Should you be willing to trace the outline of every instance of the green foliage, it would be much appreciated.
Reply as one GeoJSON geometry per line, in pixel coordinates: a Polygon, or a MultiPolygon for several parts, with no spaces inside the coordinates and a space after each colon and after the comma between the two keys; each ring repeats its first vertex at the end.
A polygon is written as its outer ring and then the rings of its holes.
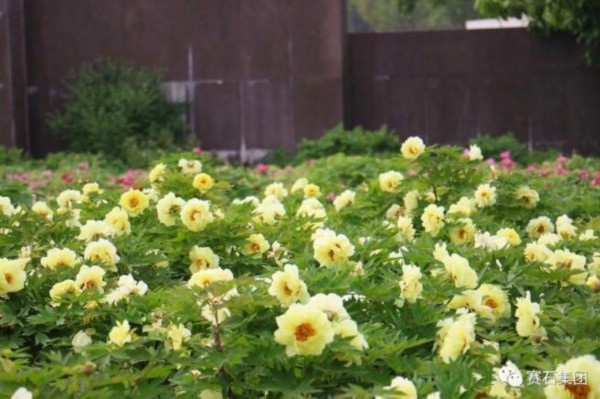
{"type": "Polygon", "coordinates": [[[423,29],[463,28],[466,20],[477,18],[478,15],[474,7],[473,0],[350,0],[347,7],[348,13],[349,28],[351,32],[368,30],[369,31],[382,32],[423,29]]]}
{"type": "Polygon", "coordinates": [[[566,32],[574,35],[586,48],[586,59],[593,64],[600,62],[600,3],[596,0],[554,0],[550,1],[542,0],[476,0],[476,7],[481,14],[488,17],[500,18],[515,17],[519,18],[525,14],[530,20],[530,26],[536,31],[547,35],[554,32],[566,32]]]}
{"type": "MultiPolygon", "coordinates": [[[[81,227],[65,225],[71,213],[57,210],[55,194],[45,198],[55,213],[51,220],[37,215],[30,209],[31,199],[20,183],[0,183],[0,192],[23,209],[7,216],[0,212],[0,258],[28,257],[25,287],[0,299],[0,397],[9,397],[21,385],[32,391],[35,398],[142,398],[155,397],[210,398],[209,389],[228,397],[257,398],[386,397],[391,379],[400,375],[413,381],[420,398],[438,390],[442,398],[469,398],[485,396],[494,378],[494,368],[510,359],[523,370],[554,370],[560,362],[585,354],[600,355],[600,296],[585,285],[566,283],[573,270],[554,270],[548,263],[527,261],[523,254],[526,245],[537,240],[526,231],[530,219],[544,215],[553,220],[564,213],[573,218],[577,234],[563,237],[550,250],[568,249],[584,257],[588,265],[593,263],[600,239],[580,240],[578,234],[588,228],[600,231],[600,190],[570,174],[545,177],[519,170],[493,171],[489,164],[464,158],[460,147],[430,146],[414,161],[401,158],[395,145],[394,153],[369,155],[334,154],[283,172],[266,176],[247,169],[228,166],[207,154],[168,154],[155,161],[167,165],[163,177],[143,186],[155,197],[141,214],[130,216],[131,231],[122,235],[108,235],[120,258],[114,269],[85,255],[87,243],[79,237],[81,227]],[[336,336],[319,355],[289,357],[274,337],[279,317],[288,310],[269,291],[273,277],[288,262],[296,265],[310,295],[325,294],[348,296],[342,305],[370,346],[362,351],[351,345],[351,337],[336,336]],[[481,284],[495,284],[505,292],[512,310],[493,321],[478,314],[474,331],[475,339],[455,361],[444,363],[439,354],[439,322],[456,315],[447,303],[466,288],[457,286],[433,253],[435,244],[446,242],[448,251],[466,258],[481,284]],[[472,208],[468,217],[479,231],[494,234],[501,228],[513,227],[523,242],[492,251],[469,242],[457,242],[452,233],[468,216],[449,213],[450,207],[463,197],[472,199],[477,188],[486,183],[496,188],[496,203],[472,208]],[[67,247],[83,257],[79,262],[106,268],[104,292],[91,289],[53,301],[48,294],[55,283],[76,278],[80,266],[42,267],[42,260],[50,249],[67,247]],[[215,220],[199,233],[186,228],[176,211],[174,225],[163,225],[157,218],[157,200],[171,193],[183,199],[209,199],[215,220]],[[186,286],[191,276],[189,251],[193,246],[210,247],[219,258],[219,266],[232,272],[234,279],[191,289],[186,286]],[[355,250],[347,263],[325,267],[316,260],[312,234],[318,226],[346,236],[355,250]],[[277,179],[290,192],[280,200],[285,212],[272,224],[258,222],[253,204],[238,205],[234,200],[251,194],[264,199],[265,187],[277,179]],[[517,335],[514,303],[528,291],[541,308],[540,323],[547,333],[546,341],[517,335]],[[320,186],[322,194],[319,199],[328,217],[317,220],[296,215],[305,198],[302,191],[291,192],[292,183],[301,176],[320,186]],[[413,303],[399,303],[403,265],[416,265],[421,269],[422,296],[413,303]],[[112,305],[103,300],[118,287],[120,277],[128,274],[149,286],[146,295],[132,294],[112,305]],[[179,158],[200,160],[203,172],[213,177],[216,184],[205,193],[192,186],[194,175],[180,172],[179,158]],[[444,225],[435,237],[424,230],[422,216],[431,203],[445,208],[444,225]],[[386,211],[397,203],[416,228],[413,240],[400,239],[395,217],[386,211]],[[253,255],[240,251],[251,234],[262,234],[272,246],[266,252],[253,255]],[[119,346],[109,341],[113,326],[128,319],[132,330],[131,341],[119,346]],[[539,193],[539,202],[531,209],[515,199],[515,191],[525,184],[539,193]],[[404,177],[394,191],[382,191],[379,174],[398,170],[404,177]],[[325,194],[353,190],[356,200],[337,210],[325,194]],[[181,325],[192,334],[177,350],[167,329],[181,325]],[[74,348],[72,339],[82,331],[94,341],[83,348],[74,348]],[[214,323],[206,316],[226,307],[231,315],[214,323]],[[410,213],[403,199],[416,189],[419,194],[410,213]],[[498,349],[485,344],[485,340],[498,343],[498,349]]],[[[120,201],[123,189],[104,186],[104,193],[90,193],[85,201],[75,205],[82,225],[91,220],[101,221],[120,201]]],[[[543,398],[542,386],[525,385],[520,392],[523,398],[543,398]]],[[[598,168],[598,161],[574,157],[569,162],[570,167],[598,168]]],[[[48,164],[70,167],[50,158],[48,164]]],[[[597,273],[590,265],[583,272],[597,273]]]]}
{"type": "Polygon", "coordinates": [[[528,152],[526,145],[516,139],[512,133],[499,136],[493,136],[486,134],[470,139],[470,144],[478,145],[481,149],[484,158],[498,158],[500,154],[505,151],[509,151],[512,159],[522,164],[526,163],[528,152]]]}
{"type": "Polygon", "coordinates": [[[358,155],[367,155],[385,153],[398,153],[400,145],[399,138],[389,131],[384,127],[374,132],[366,131],[359,127],[351,131],[345,131],[342,125],[339,125],[327,132],[321,137],[315,140],[303,139],[298,145],[295,161],[297,163],[311,159],[315,159],[335,154],[358,155]]]}
{"type": "MultiPolygon", "coordinates": [[[[49,116],[49,124],[59,137],[64,138],[71,151],[105,155],[128,163],[139,154],[140,149],[174,149],[177,134],[181,134],[186,128],[183,118],[183,106],[169,103],[160,89],[161,75],[152,70],[127,64],[121,64],[110,61],[101,61],[82,67],[76,79],[67,86],[66,105],[63,111],[49,116]]],[[[133,162],[146,162],[148,159],[142,158],[133,162]]],[[[134,166],[147,166],[138,164],[134,166]]]]}

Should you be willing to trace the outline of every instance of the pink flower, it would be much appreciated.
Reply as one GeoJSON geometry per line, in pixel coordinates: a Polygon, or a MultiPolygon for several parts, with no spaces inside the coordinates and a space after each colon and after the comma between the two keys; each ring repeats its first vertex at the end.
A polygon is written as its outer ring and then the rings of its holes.
{"type": "Polygon", "coordinates": [[[558,175],[562,175],[568,173],[568,168],[567,170],[564,166],[560,165],[561,166],[557,166],[554,170],[554,173],[558,175]]]}
{"type": "Polygon", "coordinates": [[[31,182],[29,185],[29,189],[31,190],[35,190],[41,186],[41,184],[37,182],[31,182]]]}
{"type": "Polygon", "coordinates": [[[65,184],[69,184],[73,182],[73,178],[72,174],[68,173],[66,173],[62,175],[62,180],[65,184]]]}
{"type": "Polygon", "coordinates": [[[82,161],[84,162],[80,162],[79,167],[79,169],[85,171],[89,171],[90,167],[89,163],[86,161],[82,161]]]}
{"type": "Polygon", "coordinates": [[[43,176],[48,178],[52,178],[54,174],[55,173],[51,170],[46,170],[43,172],[43,176]]]}
{"type": "Polygon", "coordinates": [[[600,185],[600,174],[597,174],[594,178],[590,183],[590,185],[595,187],[600,185]]]}
{"type": "Polygon", "coordinates": [[[202,151],[201,147],[194,147],[193,152],[196,154],[201,154],[202,152],[202,151]]]}
{"type": "Polygon", "coordinates": [[[510,159],[511,157],[510,151],[504,151],[500,153],[500,158],[504,160],[505,159],[510,159]]]}
{"type": "Polygon", "coordinates": [[[589,179],[591,174],[590,171],[583,169],[579,169],[578,172],[579,178],[582,180],[587,180],[589,179]]]}
{"type": "Polygon", "coordinates": [[[326,197],[329,201],[334,201],[337,196],[335,193],[336,192],[329,192],[326,197]]]}
{"type": "Polygon", "coordinates": [[[503,169],[511,169],[515,167],[516,165],[516,164],[512,159],[508,158],[503,158],[501,162],[501,165],[503,169]]]}
{"type": "Polygon", "coordinates": [[[568,162],[568,158],[561,154],[557,157],[556,161],[560,164],[566,164],[564,163],[568,162]]]}
{"type": "Polygon", "coordinates": [[[269,166],[263,163],[260,163],[255,167],[255,171],[260,174],[264,174],[263,175],[267,173],[269,169],[269,166]]]}
{"type": "Polygon", "coordinates": [[[464,148],[462,153],[462,157],[468,157],[470,152],[471,151],[467,148],[464,148]]]}
{"type": "Polygon", "coordinates": [[[538,170],[537,166],[532,164],[533,165],[528,166],[526,169],[527,172],[537,172],[538,170]]]}
{"type": "Polygon", "coordinates": [[[491,158],[487,159],[487,162],[491,165],[495,165],[496,163],[495,159],[494,158],[491,158]]]}

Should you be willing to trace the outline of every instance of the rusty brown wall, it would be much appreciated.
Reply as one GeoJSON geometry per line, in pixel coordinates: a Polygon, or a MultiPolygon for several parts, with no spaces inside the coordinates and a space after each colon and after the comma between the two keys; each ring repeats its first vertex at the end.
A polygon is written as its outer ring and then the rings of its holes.
{"type": "Polygon", "coordinates": [[[204,148],[239,150],[243,143],[247,149],[263,149],[281,146],[292,147],[301,137],[314,137],[342,120],[342,92],[343,0],[43,0],[25,0],[25,10],[28,68],[28,98],[33,154],[40,155],[61,146],[46,128],[45,115],[60,103],[61,83],[83,63],[106,57],[162,68],[165,72],[167,91],[177,97],[191,100],[190,117],[194,129],[204,148]]]}
{"type": "Polygon", "coordinates": [[[447,142],[464,143],[479,133],[502,134],[512,130],[522,141],[529,141],[535,146],[557,145],[566,149],[577,148],[584,151],[600,147],[600,69],[585,66],[581,50],[571,38],[562,37],[545,40],[529,34],[523,29],[471,31],[418,32],[383,34],[350,34],[348,40],[349,56],[348,93],[346,104],[347,123],[352,126],[358,125],[373,128],[386,124],[402,136],[421,135],[431,142],[447,142]]]}

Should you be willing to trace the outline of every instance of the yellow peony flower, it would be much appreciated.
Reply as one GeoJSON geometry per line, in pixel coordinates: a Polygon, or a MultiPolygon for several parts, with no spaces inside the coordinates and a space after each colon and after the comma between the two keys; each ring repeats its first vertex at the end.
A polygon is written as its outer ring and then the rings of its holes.
{"type": "Polygon", "coordinates": [[[10,260],[6,258],[0,258],[0,297],[5,297],[10,293],[18,292],[24,288],[27,276],[24,270],[29,259],[18,259],[10,260]]]}
{"type": "Polygon", "coordinates": [[[42,201],[36,201],[32,206],[32,211],[37,215],[41,217],[45,218],[49,220],[52,220],[53,216],[53,212],[46,202],[42,201]]]}
{"type": "Polygon", "coordinates": [[[331,323],[324,312],[315,307],[307,305],[292,304],[284,314],[276,318],[278,329],[274,332],[275,341],[280,344],[286,346],[286,352],[287,356],[292,357],[297,355],[316,356],[322,353],[327,344],[331,343],[334,338],[334,330],[331,323]]]}
{"type": "Polygon", "coordinates": [[[119,204],[131,217],[135,217],[142,213],[149,205],[149,199],[147,195],[138,190],[130,189],[128,191],[122,194],[120,199],[119,204]]]}
{"type": "Polygon", "coordinates": [[[70,249],[66,248],[53,248],[47,251],[46,256],[42,258],[40,262],[43,267],[47,267],[54,270],[60,267],[67,267],[71,268],[78,264],[79,260],[76,253],[70,249]]]}
{"type": "Polygon", "coordinates": [[[245,255],[259,255],[264,253],[269,250],[270,246],[269,242],[266,240],[262,234],[251,234],[246,241],[246,244],[243,245],[241,249],[241,253],[245,255]]]}
{"type": "Polygon", "coordinates": [[[76,296],[80,294],[81,290],[75,281],[71,279],[65,280],[54,284],[49,293],[49,295],[52,300],[52,306],[60,306],[60,301],[65,295],[70,294],[76,296]]]}
{"type": "Polygon", "coordinates": [[[496,236],[504,238],[510,246],[517,246],[521,244],[521,239],[518,233],[512,228],[502,228],[497,231],[496,236]]]}
{"type": "Polygon", "coordinates": [[[495,204],[497,199],[496,188],[487,184],[481,184],[474,193],[475,201],[478,207],[482,208],[490,206],[495,204]]]}
{"type": "Polygon", "coordinates": [[[526,231],[531,238],[537,239],[542,235],[546,233],[550,233],[554,231],[554,226],[549,218],[545,216],[542,216],[537,218],[530,220],[526,228],[526,231]]]}
{"type": "Polygon", "coordinates": [[[98,292],[103,292],[103,287],[107,284],[103,280],[104,275],[106,273],[104,269],[98,266],[92,266],[82,265],[76,277],[75,284],[80,290],[94,289],[100,291],[98,292]]]}
{"type": "Polygon", "coordinates": [[[94,263],[100,264],[109,270],[115,271],[117,270],[116,265],[119,262],[120,258],[117,254],[117,249],[111,242],[105,239],[102,239],[88,243],[84,252],[84,259],[94,263]]]}
{"type": "Polygon", "coordinates": [[[88,220],[85,224],[80,227],[80,233],[77,239],[87,242],[97,240],[101,238],[107,238],[113,235],[114,231],[111,225],[104,221],[94,220],[88,220]]]}
{"type": "Polygon", "coordinates": [[[318,198],[321,194],[320,187],[314,184],[306,184],[303,189],[304,197],[307,198],[318,198]]]}
{"type": "Polygon", "coordinates": [[[580,285],[585,284],[587,278],[586,265],[586,256],[578,255],[566,249],[564,250],[557,250],[553,252],[546,261],[552,270],[563,269],[574,271],[579,271],[579,272],[568,277],[567,282],[571,284],[580,285]]]}
{"type": "Polygon", "coordinates": [[[479,161],[483,160],[483,155],[480,147],[476,145],[470,145],[470,147],[468,151],[468,157],[470,161],[479,161]]]}
{"type": "Polygon", "coordinates": [[[198,232],[204,230],[209,223],[213,222],[214,216],[210,211],[210,203],[207,201],[196,199],[191,199],[185,203],[181,210],[180,216],[184,225],[191,231],[198,232]]]}
{"type": "Polygon", "coordinates": [[[444,219],[444,208],[434,204],[430,204],[425,208],[423,213],[421,217],[422,224],[426,232],[432,236],[432,237],[436,237],[445,224],[444,219]]]}
{"type": "Polygon", "coordinates": [[[419,191],[417,190],[410,190],[403,198],[404,207],[405,215],[407,216],[411,216],[414,210],[418,209],[418,202],[421,197],[419,191]]]}
{"type": "Polygon", "coordinates": [[[160,163],[153,167],[153,168],[149,173],[149,181],[152,183],[156,183],[164,180],[164,177],[167,167],[164,163],[160,163]]]}
{"type": "Polygon", "coordinates": [[[457,254],[453,254],[442,259],[442,262],[450,278],[457,288],[465,288],[472,289],[476,287],[478,283],[478,277],[475,271],[471,268],[467,259],[457,254]]]}
{"type": "Polygon", "coordinates": [[[434,247],[433,255],[434,259],[443,262],[444,259],[449,256],[449,254],[446,247],[446,243],[444,242],[440,242],[442,243],[436,243],[434,247]]]}
{"type": "Polygon", "coordinates": [[[452,310],[456,310],[463,309],[467,311],[472,311],[482,317],[493,321],[495,318],[490,307],[484,305],[483,296],[479,290],[465,290],[460,294],[453,297],[446,306],[447,309],[452,310]]]}
{"type": "Polygon", "coordinates": [[[157,214],[159,220],[163,225],[168,226],[174,226],[181,213],[182,208],[185,204],[184,200],[180,198],[175,196],[172,192],[170,192],[157,202],[156,206],[157,214]]]}
{"type": "Polygon", "coordinates": [[[400,216],[404,216],[404,209],[398,204],[394,204],[388,208],[386,212],[386,218],[393,221],[397,221],[400,216]]]}
{"type": "Polygon", "coordinates": [[[284,266],[284,271],[278,271],[273,274],[271,284],[268,290],[269,294],[277,298],[283,307],[288,307],[294,303],[298,302],[305,303],[309,300],[309,296],[306,285],[299,276],[298,268],[296,265],[288,264],[284,266]]]}
{"type": "Polygon", "coordinates": [[[313,247],[315,260],[322,266],[329,267],[345,265],[354,253],[355,249],[346,236],[342,234],[336,235],[336,233],[331,230],[325,230],[319,229],[314,235],[313,247]]]}
{"type": "Polygon", "coordinates": [[[90,182],[92,183],[88,183],[83,186],[82,191],[84,195],[89,195],[93,193],[102,194],[103,192],[98,183],[94,182],[90,182]]]}
{"type": "Polygon", "coordinates": [[[545,261],[552,255],[552,251],[546,246],[542,244],[532,243],[528,243],[524,250],[524,255],[526,259],[530,262],[536,261],[541,262],[545,261]]]}
{"type": "Polygon", "coordinates": [[[209,175],[205,173],[200,173],[194,177],[193,183],[193,187],[197,189],[202,193],[204,193],[208,191],[214,186],[214,182],[213,178],[209,175]]]}
{"type": "Polygon", "coordinates": [[[415,303],[418,299],[422,297],[423,286],[420,281],[422,277],[422,274],[419,267],[412,265],[403,265],[402,268],[403,273],[399,284],[401,291],[401,299],[410,303],[415,303]]]}
{"type": "Polygon", "coordinates": [[[515,316],[517,319],[516,329],[519,336],[528,337],[532,335],[540,329],[540,322],[539,315],[541,311],[539,304],[531,301],[531,295],[528,290],[525,297],[517,298],[515,316]]]}
{"type": "Polygon", "coordinates": [[[600,398],[600,362],[592,355],[585,355],[568,360],[566,363],[557,365],[555,376],[559,379],[561,375],[566,377],[564,381],[556,381],[556,384],[549,384],[543,389],[547,399],[596,399],[600,398]]]}
{"type": "Polygon", "coordinates": [[[178,161],[178,165],[183,173],[186,174],[197,174],[201,172],[202,168],[202,164],[200,161],[196,160],[188,160],[183,158],[178,161]]]}
{"type": "Polygon", "coordinates": [[[325,208],[319,200],[315,198],[308,198],[303,200],[300,206],[297,211],[296,215],[300,217],[308,217],[317,219],[321,219],[327,216],[325,208]]]}
{"type": "Polygon", "coordinates": [[[228,269],[217,268],[206,269],[195,272],[191,277],[187,284],[188,288],[196,287],[205,288],[211,284],[216,282],[229,281],[233,280],[233,273],[228,269]]]}
{"type": "Polygon", "coordinates": [[[476,316],[472,313],[461,314],[456,320],[450,318],[438,322],[437,326],[440,327],[437,334],[437,338],[439,346],[439,354],[445,364],[458,358],[462,355],[467,352],[471,345],[475,340],[475,324],[476,316]]]}
{"type": "Polygon", "coordinates": [[[118,346],[122,347],[127,343],[132,342],[132,334],[130,328],[129,321],[125,320],[121,322],[117,322],[116,326],[112,328],[109,334],[109,342],[118,346]]]}
{"type": "Polygon", "coordinates": [[[397,220],[396,224],[398,229],[398,233],[396,237],[401,243],[411,242],[414,240],[415,230],[413,226],[412,220],[410,217],[400,216],[397,220]]]}
{"type": "Polygon", "coordinates": [[[202,270],[211,268],[215,268],[219,267],[219,257],[213,252],[211,248],[194,246],[189,253],[189,258],[192,263],[189,269],[192,273],[202,270]]]}
{"type": "Polygon", "coordinates": [[[461,225],[452,228],[449,233],[450,239],[453,243],[457,245],[461,245],[473,242],[475,236],[476,230],[474,224],[470,218],[465,218],[460,220],[461,225]]]}
{"type": "Polygon", "coordinates": [[[418,158],[425,150],[425,146],[421,138],[417,137],[410,137],[404,141],[401,147],[401,152],[405,159],[410,160],[414,160],[418,158]]]}
{"type": "Polygon", "coordinates": [[[315,307],[319,309],[325,313],[330,321],[335,322],[350,318],[344,306],[343,302],[343,298],[336,294],[322,294],[320,293],[310,298],[308,305],[315,307]]]}
{"type": "Polygon", "coordinates": [[[291,191],[293,193],[297,192],[298,191],[303,191],[304,188],[307,184],[308,186],[308,180],[305,178],[300,178],[296,180],[292,186],[291,191]]]}
{"type": "Polygon", "coordinates": [[[515,199],[526,208],[535,208],[539,200],[539,196],[538,192],[532,189],[527,186],[522,186],[516,190],[515,195],[515,199]]]}
{"type": "Polygon", "coordinates": [[[264,193],[266,197],[271,196],[273,196],[279,200],[281,200],[286,197],[288,196],[288,192],[285,188],[282,183],[270,183],[265,189],[264,193]]]}
{"type": "Polygon", "coordinates": [[[123,209],[119,207],[115,207],[108,213],[107,213],[104,220],[112,229],[113,233],[117,236],[128,235],[131,231],[131,226],[129,220],[129,216],[127,212],[123,209]]]}
{"type": "Polygon", "coordinates": [[[253,222],[260,224],[264,223],[265,224],[272,225],[276,223],[279,218],[285,216],[286,212],[284,207],[277,197],[271,195],[266,197],[258,204],[253,212],[253,222]]]}
{"type": "Polygon", "coordinates": [[[397,191],[399,187],[401,182],[405,178],[400,172],[394,171],[389,171],[379,175],[379,184],[381,191],[388,192],[392,193],[397,191]]]}
{"type": "MultiPolygon", "coordinates": [[[[384,389],[391,391],[390,394],[385,396],[386,398],[395,399],[417,399],[417,391],[415,386],[413,382],[403,377],[395,377],[391,382],[391,384],[384,389]]],[[[376,396],[376,399],[384,399],[380,396],[376,396]]]]}
{"type": "Polygon", "coordinates": [[[170,342],[172,349],[176,351],[181,349],[184,342],[188,340],[191,336],[191,331],[182,324],[177,325],[171,324],[167,332],[170,342]]]}
{"type": "Polygon", "coordinates": [[[500,286],[491,284],[482,284],[478,290],[482,297],[482,301],[483,305],[491,309],[491,312],[496,320],[502,317],[510,317],[511,307],[509,300],[508,295],[500,286]]]}
{"type": "Polygon", "coordinates": [[[596,237],[593,229],[588,229],[579,235],[578,239],[581,241],[586,241],[598,239],[596,237]]]}
{"type": "Polygon", "coordinates": [[[74,190],[65,190],[57,196],[56,201],[59,206],[60,213],[64,213],[72,209],[76,204],[80,204],[83,200],[83,197],[80,191],[74,190]]]}
{"type": "Polygon", "coordinates": [[[475,201],[466,197],[461,197],[457,203],[451,205],[448,211],[448,214],[455,214],[462,215],[466,217],[470,216],[472,212],[476,211],[476,205],[475,201]]]}
{"type": "MultiPolygon", "coordinates": [[[[361,351],[369,347],[364,335],[359,332],[357,324],[353,320],[349,319],[345,319],[340,321],[332,323],[334,334],[342,338],[353,338],[348,342],[353,348],[361,351]]],[[[339,356],[343,360],[349,360],[344,356],[339,356]]]]}
{"type": "Polygon", "coordinates": [[[573,221],[567,215],[563,215],[558,217],[556,221],[556,228],[557,232],[563,239],[568,240],[573,239],[577,237],[577,228],[573,225],[573,221]]]}
{"type": "Polygon", "coordinates": [[[86,331],[80,330],[80,331],[76,333],[71,342],[74,352],[79,353],[83,351],[86,346],[90,345],[93,341],[90,335],[87,334],[86,331]]]}
{"type": "Polygon", "coordinates": [[[333,203],[334,207],[338,212],[342,209],[353,204],[355,200],[356,193],[350,190],[346,190],[343,192],[334,199],[333,203]]]}

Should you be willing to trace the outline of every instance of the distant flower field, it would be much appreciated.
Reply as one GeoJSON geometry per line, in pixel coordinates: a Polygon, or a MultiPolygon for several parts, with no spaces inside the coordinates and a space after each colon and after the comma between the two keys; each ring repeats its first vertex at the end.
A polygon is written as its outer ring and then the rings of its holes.
{"type": "Polygon", "coordinates": [[[277,168],[262,164],[252,169],[224,165],[201,151],[167,157],[147,172],[131,171],[120,177],[100,173],[84,164],[53,182],[53,171],[23,171],[4,175],[0,203],[0,397],[15,398],[327,398],[507,398],[600,399],[600,185],[597,160],[559,157],[556,162],[519,168],[506,152],[496,161],[485,161],[480,148],[426,147],[420,138],[410,137],[395,156],[335,156],[309,161],[298,167],[277,168]]]}

